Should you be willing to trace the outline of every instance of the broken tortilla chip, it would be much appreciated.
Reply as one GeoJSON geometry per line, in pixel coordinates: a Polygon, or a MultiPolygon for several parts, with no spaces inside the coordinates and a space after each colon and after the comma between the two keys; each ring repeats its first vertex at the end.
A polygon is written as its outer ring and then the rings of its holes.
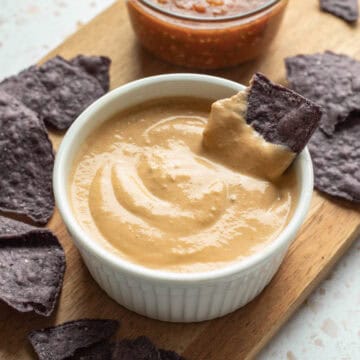
{"type": "Polygon", "coordinates": [[[48,316],[52,313],[54,309],[61,290],[65,268],[65,257],[63,249],[56,237],[47,229],[37,228],[24,223],[0,216],[0,299],[15,309],[21,312],[26,312],[33,311],[41,315],[48,316]]]}
{"type": "Polygon", "coordinates": [[[104,319],[83,319],[69,322],[53,327],[32,331],[28,336],[31,343],[40,360],[61,360],[77,355],[77,351],[88,348],[96,344],[108,339],[113,336],[118,329],[119,325],[119,321],[104,319]]]}
{"type": "Polygon", "coordinates": [[[52,215],[54,208],[54,199],[52,187],[52,174],[54,162],[54,153],[46,130],[42,122],[35,113],[13,97],[0,89],[0,210],[19,215],[24,215],[38,224],[46,224],[52,215]]]}
{"type": "Polygon", "coordinates": [[[344,121],[349,115],[352,112],[360,110],[360,62],[353,59],[345,55],[336,54],[327,50],[325,53],[319,53],[311,55],[299,55],[285,59],[288,80],[292,89],[315,102],[322,107],[323,111],[320,127],[330,136],[335,130],[336,125],[344,121]]]}
{"type": "Polygon", "coordinates": [[[185,360],[185,359],[174,351],[170,350],[159,349],[160,359],[163,360],[185,360]]]}
{"type": "Polygon", "coordinates": [[[38,68],[38,76],[40,80],[54,100],[57,105],[44,119],[46,124],[52,126],[56,129],[61,130],[67,129],[82,111],[106,92],[97,80],[97,79],[89,75],[78,67],[74,66],[59,56],[56,56],[38,68]]]}
{"type": "Polygon", "coordinates": [[[320,7],[322,11],[330,13],[348,22],[354,22],[359,18],[358,0],[320,0],[320,7]]]}
{"type": "Polygon", "coordinates": [[[125,339],[120,341],[116,343],[113,355],[113,360],[129,359],[144,360],[161,360],[157,347],[152,343],[150,339],[144,336],[141,336],[133,340],[125,339]]]}
{"type": "Polygon", "coordinates": [[[315,187],[320,191],[333,196],[360,203],[360,114],[354,113],[346,121],[338,125],[335,132],[330,136],[319,129],[314,135],[309,144],[309,148],[313,161],[315,177],[315,187]]]}
{"type": "Polygon", "coordinates": [[[93,56],[79,55],[74,58],[70,60],[70,63],[75,66],[80,67],[84,71],[98,80],[105,92],[109,91],[110,84],[110,80],[109,71],[111,63],[111,59],[107,57],[103,56],[93,56]]]}
{"type": "Polygon", "coordinates": [[[4,80],[0,84],[0,89],[14,97],[36,113],[41,120],[43,120],[57,108],[57,105],[53,98],[41,82],[37,74],[37,69],[35,66],[31,66],[18,74],[19,75],[12,76],[4,80]]]}

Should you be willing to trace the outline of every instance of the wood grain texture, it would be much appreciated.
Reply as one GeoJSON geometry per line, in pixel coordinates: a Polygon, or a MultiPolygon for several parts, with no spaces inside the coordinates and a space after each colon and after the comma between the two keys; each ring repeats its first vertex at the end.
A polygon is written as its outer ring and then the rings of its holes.
{"type": "MultiPolygon", "coordinates": [[[[223,318],[198,324],[173,324],[147,319],[123,308],[108,297],[96,284],[84,266],[79,255],[56,212],[49,225],[59,238],[66,251],[67,265],[64,286],[57,310],[51,318],[47,319],[31,314],[20,314],[12,310],[4,304],[0,304],[0,358],[4,360],[33,359],[34,355],[26,339],[27,332],[33,329],[85,317],[107,317],[122,320],[122,326],[118,335],[132,337],[144,334],[150,336],[159,346],[176,350],[192,360],[241,360],[253,358],[324,277],[349,246],[360,229],[360,209],[344,202],[331,200],[314,193],[311,210],[307,219],[276,276],[262,294],[245,307],[223,318]]],[[[212,74],[246,83],[255,71],[261,71],[277,82],[284,82],[285,72],[283,61],[284,57],[302,53],[310,53],[327,49],[346,53],[360,59],[360,27],[353,27],[327,14],[321,13],[315,0],[293,1],[289,3],[286,15],[279,34],[267,53],[260,59],[236,68],[213,72],[212,74]]],[[[129,81],[146,76],[163,73],[189,71],[160,62],[141,49],[135,39],[129,23],[123,0],[121,0],[76,33],[45,58],[60,54],[67,58],[81,53],[109,55],[113,61],[111,72],[111,86],[116,87],[129,81]]],[[[52,134],[52,139],[56,148],[61,140],[61,134],[52,134]]]]}

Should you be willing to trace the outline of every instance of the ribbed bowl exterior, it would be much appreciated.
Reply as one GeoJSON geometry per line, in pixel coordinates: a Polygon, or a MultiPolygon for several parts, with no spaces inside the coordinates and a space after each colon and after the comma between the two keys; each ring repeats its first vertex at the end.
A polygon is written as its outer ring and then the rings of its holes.
{"type": "Polygon", "coordinates": [[[123,273],[117,269],[113,269],[111,265],[92,255],[80,247],[79,249],[86,265],[94,279],[107,294],[121,305],[141,315],[160,320],[174,322],[198,322],[217,318],[232,312],[245,305],[257,296],[271,280],[278,269],[286,253],[287,247],[282,248],[275,254],[256,266],[251,268],[247,271],[242,272],[231,278],[213,280],[202,284],[170,285],[142,279],[123,273]]]}

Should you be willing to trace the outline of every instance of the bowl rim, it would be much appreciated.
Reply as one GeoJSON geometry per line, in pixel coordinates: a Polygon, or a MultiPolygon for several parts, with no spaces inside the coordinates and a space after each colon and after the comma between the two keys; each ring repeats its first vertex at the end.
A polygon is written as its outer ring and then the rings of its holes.
{"type": "Polygon", "coordinates": [[[205,85],[210,83],[236,91],[240,91],[244,86],[233,81],[218,77],[207,75],[187,73],[177,73],[147,77],[133,81],[119,87],[107,93],[92,104],[82,113],[78,117],[68,130],[62,141],[56,156],[53,174],[53,186],[56,203],[62,219],[77,247],[85,248],[87,252],[96,257],[100,258],[113,268],[130,275],[147,280],[165,283],[187,284],[212,282],[224,278],[235,277],[241,272],[246,272],[255,267],[277,254],[291,243],[304,220],[309,209],[313,191],[313,171],[311,158],[307,147],[298,155],[297,159],[301,180],[299,184],[298,202],[290,221],[280,234],[260,251],[254,253],[241,260],[216,269],[202,272],[174,272],[149,268],[129,261],[111,252],[98,242],[92,240],[90,235],[83,229],[76,219],[71,208],[68,192],[68,178],[64,177],[69,166],[69,158],[72,152],[72,144],[77,141],[78,134],[91,120],[93,114],[101,109],[105,108],[110,102],[129,91],[135,91],[144,86],[154,85],[164,82],[199,82],[205,85]]]}

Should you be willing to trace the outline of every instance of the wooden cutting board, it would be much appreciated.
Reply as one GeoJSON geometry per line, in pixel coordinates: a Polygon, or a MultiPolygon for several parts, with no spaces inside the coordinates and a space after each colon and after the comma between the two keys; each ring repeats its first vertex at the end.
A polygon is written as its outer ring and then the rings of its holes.
{"type": "MultiPolygon", "coordinates": [[[[133,337],[146,334],[159,346],[173,349],[194,360],[241,360],[253,358],[326,275],[334,264],[346,250],[360,231],[360,209],[345,202],[335,201],[321,196],[315,192],[310,213],[299,235],[293,244],[279,272],[261,295],[245,307],[223,318],[196,324],[173,324],[148,319],[127,310],[110,299],[96,284],[85,267],[57,212],[48,225],[58,236],[65,249],[67,258],[67,268],[64,285],[57,311],[48,319],[31,314],[21,314],[0,303],[0,358],[4,360],[17,359],[31,359],[35,357],[25,337],[31,329],[58,324],[70,320],[87,317],[107,317],[121,320],[122,324],[118,337],[133,337]]],[[[290,1],[281,30],[272,46],[263,58],[239,67],[211,73],[246,84],[255,71],[263,72],[275,81],[284,83],[285,73],[283,57],[300,53],[309,53],[330,49],[360,58],[360,26],[353,27],[336,18],[320,12],[316,0],[290,1]]],[[[158,61],[140,48],[133,35],[123,0],[121,0],[78,31],[47,56],[48,59],[58,53],[67,58],[80,53],[106,55],[112,57],[111,84],[113,88],[135,79],[155,74],[187,71],[158,61]]],[[[51,134],[56,148],[61,138],[61,134],[51,134]]]]}

